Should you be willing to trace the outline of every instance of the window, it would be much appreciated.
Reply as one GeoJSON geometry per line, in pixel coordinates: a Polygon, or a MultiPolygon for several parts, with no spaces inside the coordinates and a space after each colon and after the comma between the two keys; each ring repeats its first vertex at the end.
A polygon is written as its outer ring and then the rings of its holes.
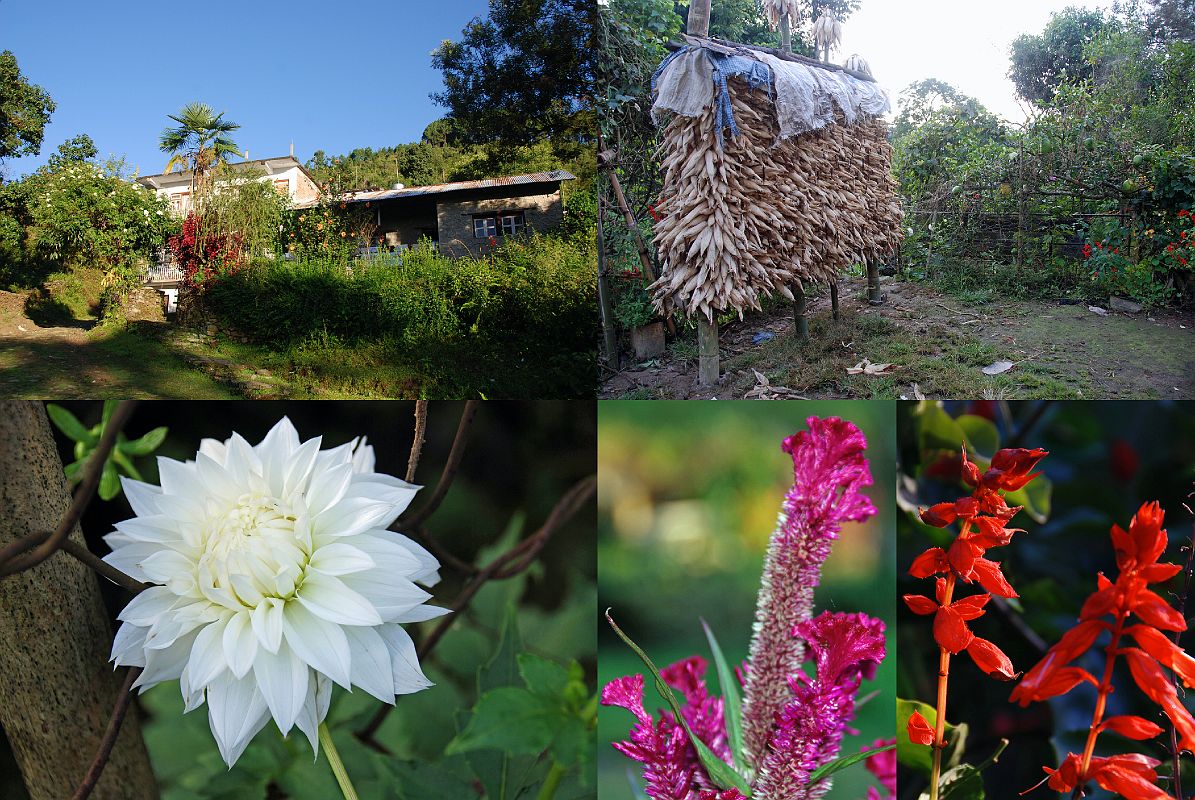
{"type": "Polygon", "coordinates": [[[279,194],[285,196],[289,195],[289,179],[278,179],[273,182],[276,190],[279,194]]]}
{"type": "Polygon", "coordinates": [[[473,232],[474,238],[482,239],[497,235],[497,230],[496,217],[474,217],[473,222],[473,232]]]}
{"type": "Polygon", "coordinates": [[[502,211],[491,216],[475,215],[473,219],[473,234],[474,238],[482,239],[502,235],[515,235],[522,232],[525,227],[525,217],[523,211],[502,211]]]}
{"type": "Polygon", "coordinates": [[[190,193],[187,191],[171,196],[169,201],[172,212],[182,215],[188,210],[190,193]]]}

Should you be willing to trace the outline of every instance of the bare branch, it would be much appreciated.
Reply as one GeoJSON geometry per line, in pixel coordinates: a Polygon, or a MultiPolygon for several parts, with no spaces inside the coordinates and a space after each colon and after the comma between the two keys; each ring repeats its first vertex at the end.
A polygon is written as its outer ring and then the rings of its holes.
{"type": "Polygon", "coordinates": [[[415,423],[414,436],[408,460],[408,464],[405,479],[407,483],[413,483],[415,474],[425,439],[427,416],[427,400],[417,400],[415,410],[415,423]]]}
{"type": "Polygon", "coordinates": [[[91,794],[97,784],[108,761],[116,742],[125,716],[132,700],[132,686],[143,670],[138,667],[129,667],[127,671],[114,708],[98,750],[85,778],[71,800],[86,800],[91,794]]]}
{"type": "Polygon", "coordinates": [[[477,401],[471,400],[466,402],[452,447],[440,478],[427,503],[417,511],[399,518],[394,527],[399,530],[414,528],[423,523],[438,507],[443,500],[456,476],[468,438],[469,431],[477,409],[477,401]]]}

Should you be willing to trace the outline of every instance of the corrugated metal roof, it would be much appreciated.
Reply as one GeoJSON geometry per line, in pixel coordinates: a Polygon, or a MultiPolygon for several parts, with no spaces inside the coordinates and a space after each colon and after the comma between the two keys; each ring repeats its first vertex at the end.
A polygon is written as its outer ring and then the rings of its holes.
{"type": "MultiPolygon", "coordinates": [[[[395,189],[352,192],[340,200],[344,202],[361,202],[383,200],[404,197],[411,197],[487,188],[542,183],[553,183],[568,180],[575,180],[577,177],[565,170],[553,170],[553,171],[469,181],[395,189]]],[[[316,201],[305,205],[317,205],[316,201]]]]}

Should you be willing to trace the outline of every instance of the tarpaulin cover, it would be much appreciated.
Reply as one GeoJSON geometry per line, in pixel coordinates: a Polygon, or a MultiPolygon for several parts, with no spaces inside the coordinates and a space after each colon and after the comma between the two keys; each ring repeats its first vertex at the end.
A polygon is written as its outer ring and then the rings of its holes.
{"type": "Polygon", "coordinates": [[[655,96],[652,112],[657,121],[668,112],[694,118],[713,103],[717,109],[716,125],[719,143],[726,128],[736,137],[740,133],[732,111],[727,80],[733,76],[741,77],[753,92],[762,85],[774,98],[782,140],[824,127],[835,122],[836,113],[841,112],[846,123],[853,124],[861,115],[879,116],[890,111],[889,97],[876,83],[862,80],[846,73],[782,59],[766,53],[744,49],[730,55],[700,46],[690,45],[670,55],[660,66],[653,77],[655,96]]]}

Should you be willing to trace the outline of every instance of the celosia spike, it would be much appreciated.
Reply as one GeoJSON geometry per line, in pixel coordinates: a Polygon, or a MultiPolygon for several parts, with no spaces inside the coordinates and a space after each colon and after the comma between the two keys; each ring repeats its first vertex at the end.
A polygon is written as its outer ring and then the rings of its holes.
{"type": "Polygon", "coordinates": [[[743,704],[744,747],[748,764],[759,765],[767,752],[767,741],[778,713],[793,696],[787,679],[799,671],[804,655],[802,642],[791,635],[796,626],[811,617],[813,592],[820,580],[821,568],[844,521],[863,521],[877,512],[861,489],[873,483],[864,453],[867,439],[855,425],[842,419],[809,417],[808,428],[785,440],[782,448],[793,456],[794,484],[785,496],[779,520],[770,542],[759,593],[749,660],[750,667],[743,704]]]}

